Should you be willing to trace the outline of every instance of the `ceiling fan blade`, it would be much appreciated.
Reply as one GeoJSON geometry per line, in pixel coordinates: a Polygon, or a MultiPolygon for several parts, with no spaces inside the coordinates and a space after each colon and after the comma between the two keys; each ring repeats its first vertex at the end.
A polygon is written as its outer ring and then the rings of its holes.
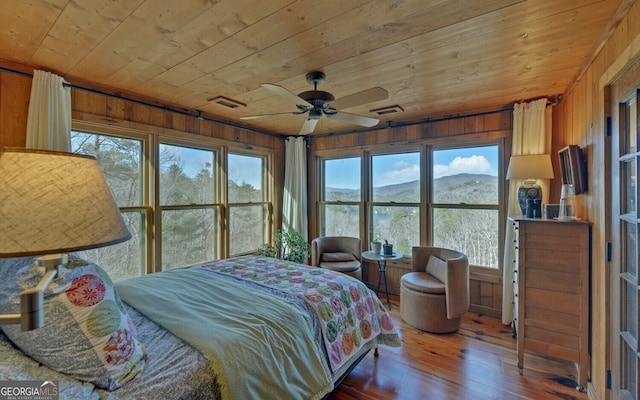
{"type": "Polygon", "coordinates": [[[381,100],[388,99],[388,92],[384,88],[378,87],[373,88],[356,93],[346,96],[331,102],[331,107],[337,109],[343,109],[353,107],[364,104],[381,100]]]}
{"type": "Polygon", "coordinates": [[[284,112],[282,113],[264,114],[260,115],[244,116],[239,117],[239,119],[246,120],[258,119],[265,118],[282,116],[289,115],[298,115],[302,113],[296,112],[284,112]]]}
{"type": "Polygon", "coordinates": [[[318,119],[306,119],[299,133],[301,135],[306,135],[312,133],[317,125],[318,119]]]}
{"type": "Polygon", "coordinates": [[[359,115],[342,112],[337,112],[330,114],[326,114],[327,117],[331,119],[355,124],[367,127],[371,127],[376,125],[379,121],[378,119],[374,118],[367,117],[359,115]]]}
{"type": "Polygon", "coordinates": [[[313,107],[313,105],[297,95],[282,87],[274,84],[264,83],[266,84],[262,84],[263,87],[268,89],[293,103],[297,105],[307,105],[313,107]]]}

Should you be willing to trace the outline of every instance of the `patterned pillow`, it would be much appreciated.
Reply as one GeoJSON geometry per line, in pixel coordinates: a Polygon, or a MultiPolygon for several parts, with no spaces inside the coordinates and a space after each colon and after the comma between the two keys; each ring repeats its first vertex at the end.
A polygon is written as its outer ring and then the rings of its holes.
{"type": "MultiPolygon", "coordinates": [[[[146,355],[144,347],[137,339],[137,333],[108,275],[100,268],[83,260],[72,259],[66,267],[60,268],[60,273],[45,291],[44,300],[45,326],[31,331],[22,331],[19,325],[6,325],[2,327],[9,339],[25,353],[49,368],[106,389],[113,390],[134,378],[143,371],[146,355]]],[[[33,264],[20,268],[14,277],[11,290],[3,281],[2,291],[12,291],[0,305],[1,312],[7,313],[19,310],[19,294],[22,290],[34,287],[41,278],[44,271],[33,264]]]]}
{"type": "Polygon", "coordinates": [[[356,260],[356,258],[353,254],[344,252],[336,252],[334,253],[322,253],[321,257],[321,261],[330,262],[339,262],[352,261],[356,260]]]}

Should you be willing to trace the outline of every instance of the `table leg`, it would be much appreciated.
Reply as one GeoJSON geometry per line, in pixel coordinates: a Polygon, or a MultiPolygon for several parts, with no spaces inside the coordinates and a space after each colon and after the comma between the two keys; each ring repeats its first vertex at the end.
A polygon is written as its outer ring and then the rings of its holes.
{"type": "Polygon", "coordinates": [[[378,276],[378,280],[376,292],[378,292],[378,294],[380,290],[381,280],[382,267],[381,266],[380,261],[377,261],[378,267],[378,272],[379,272],[378,276]]]}
{"type": "Polygon", "coordinates": [[[388,286],[386,274],[386,260],[384,261],[377,261],[378,265],[378,281],[377,290],[375,290],[379,293],[380,291],[381,279],[384,278],[385,288],[385,292],[388,306],[391,307],[388,290],[388,286]]]}

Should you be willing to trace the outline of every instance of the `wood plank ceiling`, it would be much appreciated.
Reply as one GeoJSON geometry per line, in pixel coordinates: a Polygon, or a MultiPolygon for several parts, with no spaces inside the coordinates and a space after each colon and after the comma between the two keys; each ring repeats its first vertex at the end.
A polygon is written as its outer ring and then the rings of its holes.
{"type": "MultiPolygon", "coordinates": [[[[622,0],[322,0],[180,0],[5,0],[0,10],[0,60],[55,72],[71,83],[140,100],[153,101],[197,114],[266,132],[287,135],[298,133],[307,115],[289,115],[241,121],[241,116],[297,111],[295,104],[260,85],[271,82],[296,94],[313,88],[305,79],[306,72],[318,70],[326,73],[326,81],[317,88],[332,93],[336,99],[374,87],[383,87],[389,98],[352,107],[343,111],[381,119],[377,127],[417,122],[430,118],[507,108],[517,100],[562,94],[596,50],[622,0]],[[231,109],[209,100],[221,95],[247,105],[231,109]],[[398,105],[403,111],[379,116],[369,110],[398,105]]],[[[357,130],[363,127],[322,117],[315,128],[314,135],[357,130]]]]}

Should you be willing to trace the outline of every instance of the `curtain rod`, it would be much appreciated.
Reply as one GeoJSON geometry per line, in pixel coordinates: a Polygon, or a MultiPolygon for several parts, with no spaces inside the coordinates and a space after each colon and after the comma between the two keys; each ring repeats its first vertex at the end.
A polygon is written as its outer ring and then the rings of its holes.
{"type": "MultiPolygon", "coordinates": [[[[113,94],[72,84],[67,82],[63,82],[63,86],[100,95],[114,98],[129,102],[170,112],[185,116],[196,118],[200,120],[204,120],[215,123],[228,126],[239,129],[284,140],[284,136],[261,131],[251,128],[211,118],[204,115],[202,110],[195,110],[195,114],[189,112],[171,109],[167,106],[162,106],[113,94]]],[[[22,76],[33,78],[33,74],[23,72],[9,69],[4,67],[0,67],[0,71],[11,73],[22,76]]]]}
{"type": "Polygon", "coordinates": [[[557,105],[562,99],[562,94],[553,94],[555,95],[547,96],[541,96],[533,98],[522,100],[520,100],[514,101],[514,104],[523,103],[527,103],[538,100],[542,99],[546,99],[547,101],[547,107],[551,107],[557,105]]]}

